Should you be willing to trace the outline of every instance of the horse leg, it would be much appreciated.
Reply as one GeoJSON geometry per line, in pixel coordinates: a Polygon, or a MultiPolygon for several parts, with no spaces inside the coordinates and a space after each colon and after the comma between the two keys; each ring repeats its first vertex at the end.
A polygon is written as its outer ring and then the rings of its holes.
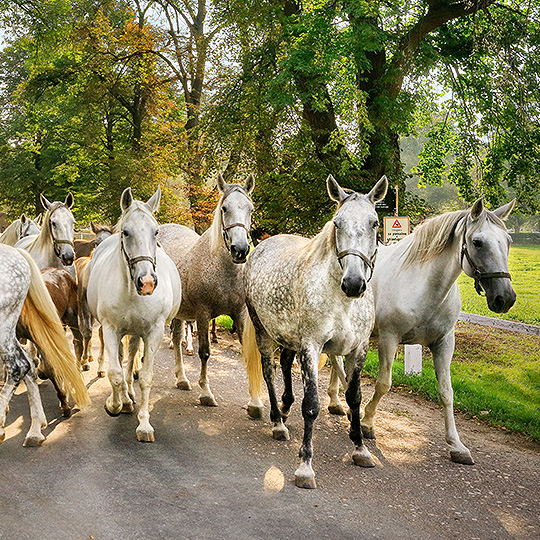
{"type": "Polygon", "coordinates": [[[212,319],[211,336],[211,342],[214,343],[218,343],[218,339],[216,329],[216,320],[214,319],[212,319]]]}
{"type": "Polygon", "coordinates": [[[374,439],[375,437],[373,420],[377,406],[382,397],[389,391],[392,383],[392,366],[397,349],[398,343],[394,337],[383,337],[382,334],[379,338],[378,354],[379,360],[379,366],[374,395],[365,407],[364,415],[361,422],[363,436],[368,439],[374,439]]]}
{"type": "Polygon", "coordinates": [[[193,329],[192,324],[194,323],[189,322],[185,322],[185,332],[186,350],[186,354],[191,356],[194,354],[193,339],[193,329]]]}
{"type": "Polygon", "coordinates": [[[198,352],[201,362],[201,370],[199,380],[199,384],[201,391],[199,398],[201,405],[208,406],[217,406],[217,403],[210,389],[207,374],[207,365],[210,354],[209,335],[209,319],[197,319],[198,335],[198,352]]]}
{"type": "Polygon", "coordinates": [[[136,356],[139,351],[140,338],[137,336],[130,336],[129,341],[128,358],[126,368],[126,374],[125,374],[127,389],[127,394],[132,402],[123,401],[122,413],[132,413],[134,409],[133,404],[135,400],[133,384],[134,382],[134,364],[136,356]]]}
{"type": "Polygon", "coordinates": [[[50,380],[54,387],[59,401],[62,412],[62,416],[65,418],[69,418],[71,416],[72,410],[71,406],[69,405],[67,395],[64,389],[61,385],[57,380],[54,372],[47,361],[45,356],[42,352],[40,363],[40,371],[44,376],[50,380]]]}
{"type": "MultiPolygon", "coordinates": [[[[329,356],[332,365],[329,385],[327,391],[330,398],[330,402],[328,406],[328,410],[330,414],[339,415],[344,416],[346,413],[339,397],[339,386],[340,378],[339,370],[343,371],[342,358],[331,355],[329,356]]],[[[348,386],[345,382],[344,387],[348,386]]]]}
{"type": "Polygon", "coordinates": [[[295,399],[294,397],[292,383],[292,366],[295,356],[295,351],[283,348],[280,357],[280,362],[282,370],[284,383],[284,391],[282,395],[281,413],[285,422],[289,414],[292,405],[295,399]]]}
{"type": "MultiPolygon", "coordinates": [[[[44,435],[41,432],[47,425],[46,417],[44,412],[37,382],[37,375],[35,369],[31,369],[25,377],[24,380],[26,384],[31,416],[31,425],[23,443],[23,446],[30,447],[40,446],[45,439],[44,435]]],[[[68,410],[71,414],[71,409],[68,410]]]]}
{"type": "Polygon", "coordinates": [[[73,336],[73,342],[75,354],[77,360],[77,364],[82,371],[89,371],[89,366],[87,360],[83,360],[84,345],[83,343],[84,339],[78,327],[79,326],[69,326],[73,336]]]}
{"type": "Polygon", "coordinates": [[[302,403],[302,413],[304,421],[304,431],[303,442],[298,455],[301,459],[300,465],[295,472],[295,485],[298,487],[312,489],[316,488],[315,475],[312,466],[313,449],[312,448],[312,438],[313,424],[319,413],[319,403],[317,387],[318,381],[318,364],[321,354],[321,350],[307,350],[300,353],[300,358],[304,390],[304,395],[302,403]]]}
{"type": "Polygon", "coordinates": [[[5,346],[0,346],[0,356],[4,363],[6,374],[5,382],[0,392],[0,443],[4,441],[5,437],[5,431],[4,429],[6,416],[9,403],[14,393],[21,381],[33,367],[33,362],[17,341],[15,338],[5,346]]]}
{"type": "Polygon", "coordinates": [[[434,365],[439,387],[439,392],[443,404],[445,425],[445,437],[447,442],[450,446],[450,453],[452,461],[463,464],[473,465],[474,462],[470,452],[461,442],[456,428],[453,407],[453,390],[451,381],[450,366],[454,351],[455,343],[454,329],[452,328],[444,337],[429,346],[433,356],[434,365]]]}
{"type": "Polygon", "coordinates": [[[112,393],[106,400],[105,405],[105,409],[108,414],[112,416],[118,416],[122,411],[123,406],[122,393],[122,388],[125,384],[124,376],[121,363],[119,356],[119,348],[121,338],[115,330],[108,326],[103,328],[103,338],[109,359],[108,377],[111,385],[112,393]]]}
{"type": "Polygon", "coordinates": [[[178,319],[174,319],[171,323],[172,339],[175,357],[175,370],[176,384],[177,388],[188,391],[191,390],[191,385],[185,373],[181,343],[184,331],[184,322],[178,319]]]}
{"type": "Polygon", "coordinates": [[[136,430],[137,440],[140,442],[154,442],[154,430],[149,421],[149,399],[153,378],[153,367],[155,354],[159,347],[164,330],[163,325],[162,327],[148,335],[144,339],[144,351],[142,367],[139,376],[139,382],[141,393],[141,403],[138,415],[139,424],[136,430]]]}
{"type": "Polygon", "coordinates": [[[362,430],[360,422],[360,406],[362,397],[361,392],[361,373],[366,357],[368,344],[365,343],[346,357],[346,368],[348,383],[347,389],[345,393],[346,400],[349,407],[350,415],[350,431],[349,436],[355,445],[355,449],[352,455],[353,462],[358,466],[367,467],[373,467],[374,465],[369,450],[364,446],[362,436],[362,430]]]}
{"type": "Polygon", "coordinates": [[[101,378],[101,377],[105,377],[105,370],[104,366],[105,360],[105,344],[104,339],[103,328],[101,325],[98,332],[100,344],[100,348],[98,358],[98,363],[97,376],[101,378]]]}

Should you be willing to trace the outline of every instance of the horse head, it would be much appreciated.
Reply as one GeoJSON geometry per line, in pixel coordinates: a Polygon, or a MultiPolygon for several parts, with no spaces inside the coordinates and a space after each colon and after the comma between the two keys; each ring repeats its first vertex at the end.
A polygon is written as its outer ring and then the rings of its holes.
{"type": "Polygon", "coordinates": [[[250,174],[243,185],[226,183],[221,174],[219,174],[217,184],[218,188],[222,195],[218,208],[219,214],[218,218],[221,224],[221,230],[224,242],[226,247],[230,253],[234,263],[240,264],[245,262],[249,251],[249,233],[251,225],[251,217],[254,207],[250,197],[255,185],[254,177],[250,174]]]}
{"type": "Polygon", "coordinates": [[[138,294],[144,296],[153,294],[158,282],[156,271],[156,259],[158,224],[153,214],[158,210],[161,196],[160,186],[146,203],[134,199],[130,188],[126,188],[122,194],[121,201],[122,217],[119,224],[120,230],[120,247],[129,269],[131,279],[135,285],[138,294]]]}
{"type": "Polygon", "coordinates": [[[478,199],[471,208],[464,221],[461,245],[461,265],[464,272],[475,280],[475,287],[478,293],[485,292],[489,310],[498,313],[505,313],[512,307],[516,299],[516,294],[511,284],[511,278],[508,268],[508,256],[511,239],[503,222],[508,218],[515,204],[515,200],[492,211],[486,209],[482,199],[478,199]]]}
{"type": "Polygon", "coordinates": [[[20,218],[20,230],[19,239],[32,235],[36,235],[40,233],[40,229],[36,222],[38,219],[34,220],[27,218],[25,214],[22,214],[20,218]]]}
{"type": "Polygon", "coordinates": [[[330,175],[327,180],[327,188],[330,198],[339,204],[338,208],[333,218],[334,239],[337,257],[342,269],[341,289],[349,297],[361,297],[367,288],[367,284],[372,276],[377,250],[377,237],[379,222],[375,207],[375,203],[385,197],[389,185],[386,176],[382,177],[368,194],[364,195],[354,192],[347,192],[341,188],[335,179],[330,175]]]}
{"type": "Polygon", "coordinates": [[[46,212],[43,222],[43,228],[48,232],[53,243],[55,255],[61,260],[63,265],[70,266],[73,262],[75,257],[73,240],[74,238],[74,225],[75,221],[71,211],[74,200],[72,193],[68,193],[64,202],[49,202],[43,194],[40,195],[41,202],[46,212]]]}
{"type": "Polygon", "coordinates": [[[91,228],[95,236],[94,242],[96,246],[100,244],[105,239],[113,234],[112,230],[109,226],[105,225],[98,225],[90,221],[91,228]]]}

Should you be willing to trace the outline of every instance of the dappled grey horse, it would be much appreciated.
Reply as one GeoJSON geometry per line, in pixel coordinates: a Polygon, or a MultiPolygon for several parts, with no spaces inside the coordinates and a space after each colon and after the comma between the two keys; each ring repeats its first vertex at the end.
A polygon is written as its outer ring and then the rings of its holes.
{"type": "MultiPolygon", "coordinates": [[[[185,374],[180,343],[182,335],[182,321],[196,321],[198,333],[198,352],[201,362],[199,384],[201,388],[200,403],[209,406],[217,406],[216,401],[210,389],[207,373],[207,365],[210,354],[208,327],[211,320],[220,315],[227,315],[231,317],[240,337],[246,313],[243,270],[249,248],[249,234],[253,206],[250,195],[254,188],[254,177],[249,175],[244,185],[226,183],[219,174],[217,186],[222,194],[215,211],[211,227],[201,236],[184,226],[169,224],[160,226],[158,240],[177,265],[182,280],[182,302],[172,328],[176,365],[176,384],[178,388],[189,390],[190,384],[185,374]]],[[[248,405],[251,416],[260,416],[262,412],[262,403],[260,399],[260,385],[250,384],[251,401],[248,405]]]]}
{"type": "MultiPolygon", "coordinates": [[[[451,460],[459,463],[472,464],[473,460],[469,451],[461,442],[455,426],[450,366],[454,350],[454,327],[457,321],[461,304],[457,280],[462,271],[475,280],[475,287],[478,293],[485,292],[488,306],[493,312],[507,312],[516,300],[508,268],[508,256],[511,239],[503,222],[511,213],[515,200],[493,211],[486,210],[480,198],[470,209],[447,213],[430,219],[416,229],[413,233],[396,244],[380,248],[373,278],[376,312],[374,336],[378,337],[379,372],[373,397],[366,406],[361,428],[366,438],[374,438],[373,420],[378,402],[391,386],[392,367],[398,344],[419,344],[429,347],[432,353],[444,412],[446,440],[450,447],[451,460]]],[[[336,363],[338,371],[333,370],[329,391],[331,412],[343,413],[338,394],[338,375],[340,365],[336,363]]]]}
{"type": "Polygon", "coordinates": [[[157,233],[158,225],[153,215],[159,208],[161,194],[160,187],[146,203],[132,199],[131,188],[126,188],[121,197],[122,216],[117,226],[118,232],[103,241],[96,249],[91,260],[86,294],[89,308],[103,328],[103,337],[109,360],[108,375],[112,391],[105,404],[106,413],[116,416],[123,412],[130,413],[134,410],[133,371],[133,360],[141,338],[144,343],[143,365],[139,373],[141,400],[138,416],[139,424],[136,430],[137,439],[142,442],[154,442],[154,430],[149,421],[149,400],[153,377],[153,361],[162,339],[165,327],[177,313],[181,296],[180,278],[173,262],[157,244],[157,233]],[[126,380],[119,351],[121,338],[126,335],[131,336],[126,380]]]}
{"type": "Polygon", "coordinates": [[[320,411],[317,386],[319,360],[322,353],[345,356],[345,368],[349,383],[346,398],[351,411],[350,437],[356,446],[352,458],[355,464],[366,467],[373,466],[370,453],[363,444],[359,412],[361,399],[360,374],[366,357],[368,342],[375,321],[374,302],[370,281],[377,252],[377,234],[379,223],[374,204],[385,196],[388,184],[386,177],[382,178],[367,195],[345,192],[330,175],[327,180],[328,194],[339,206],[334,216],[316,237],[310,240],[294,235],[278,235],[262,241],[252,252],[246,264],[245,276],[246,288],[246,300],[251,320],[246,323],[243,344],[244,356],[248,365],[262,361],[264,378],[267,384],[270,400],[274,439],[288,439],[289,435],[283,420],[287,417],[294,398],[292,393],[291,368],[295,353],[299,354],[304,387],[302,410],[304,421],[304,437],[300,452],[301,463],[295,473],[295,485],[305,488],[316,488],[312,462],[312,436],[313,424],[320,411]],[[282,410],[279,409],[273,382],[272,356],[276,342],[283,347],[281,358],[285,384],[282,410]],[[257,347],[262,356],[258,361],[257,347]]]}
{"type": "Polygon", "coordinates": [[[74,229],[74,219],[70,209],[73,205],[73,195],[69,192],[64,202],[49,202],[43,194],[41,194],[41,201],[46,212],[43,219],[42,228],[39,234],[27,236],[17,242],[16,247],[27,250],[32,256],[40,269],[48,267],[64,268],[74,275],[74,270],[72,266],[75,256],[73,247],[74,229]]]}
{"type": "Polygon", "coordinates": [[[6,380],[0,392],[0,443],[4,440],[6,413],[11,398],[22,380],[26,383],[32,421],[23,446],[39,446],[45,438],[41,431],[47,424],[39,393],[35,363],[26,353],[16,338],[16,328],[19,321],[27,330],[38,347],[47,352],[48,361],[61,385],[81,405],[85,405],[89,400],[85,385],[78,371],[55,307],[46,289],[39,269],[29,254],[21,250],[5,245],[0,245],[0,359],[5,364],[6,380]]]}

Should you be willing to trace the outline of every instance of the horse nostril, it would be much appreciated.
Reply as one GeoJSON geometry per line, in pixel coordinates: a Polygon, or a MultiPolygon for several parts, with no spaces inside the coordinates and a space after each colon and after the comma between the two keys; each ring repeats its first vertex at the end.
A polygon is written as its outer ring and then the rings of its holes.
{"type": "Polygon", "coordinates": [[[139,290],[142,289],[143,285],[142,278],[140,277],[138,277],[136,283],[136,285],[139,290]]]}

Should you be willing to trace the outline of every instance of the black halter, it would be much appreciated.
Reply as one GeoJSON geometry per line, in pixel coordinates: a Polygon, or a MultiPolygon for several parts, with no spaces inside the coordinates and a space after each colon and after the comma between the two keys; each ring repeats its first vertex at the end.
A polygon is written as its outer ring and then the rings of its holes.
{"type": "Polygon", "coordinates": [[[135,257],[129,257],[125,249],[122,236],[121,236],[120,240],[121,250],[125,258],[131,273],[135,264],[142,261],[147,261],[151,263],[154,271],[155,272],[156,265],[156,261],[155,257],[151,257],[146,255],[135,257]]]}
{"type": "MultiPolygon", "coordinates": [[[[348,249],[340,251],[337,244],[337,237],[335,237],[335,241],[338,261],[341,267],[343,268],[342,258],[348,255],[353,255],[361,258],[366,264],[370,270],[370,275],[367,280],[368,284],[372,278],[377,255],[378,247],[377,246],[373,255],[371,258],[369,258],[361,252],[357,250],[353,249],[348,249]]],[[[337,229],[337,227],[333,226],[337,229]]]]}
{"type": "Polygon", "coordinates": [[[463,265],[463,260],[465,257],[473,272],[472,278],[474,279],[474,286],[477,293],[481,295],[484,290],[480,280],[490,278],[507,278],[511,280],[511,275],[506,272],[481,272],[474,263],[467,249],[466,238],[467,226],[467,222],[465,217],[464,231],[463,232],[460,259],[461,268],[464,270],[463,265]]]}

